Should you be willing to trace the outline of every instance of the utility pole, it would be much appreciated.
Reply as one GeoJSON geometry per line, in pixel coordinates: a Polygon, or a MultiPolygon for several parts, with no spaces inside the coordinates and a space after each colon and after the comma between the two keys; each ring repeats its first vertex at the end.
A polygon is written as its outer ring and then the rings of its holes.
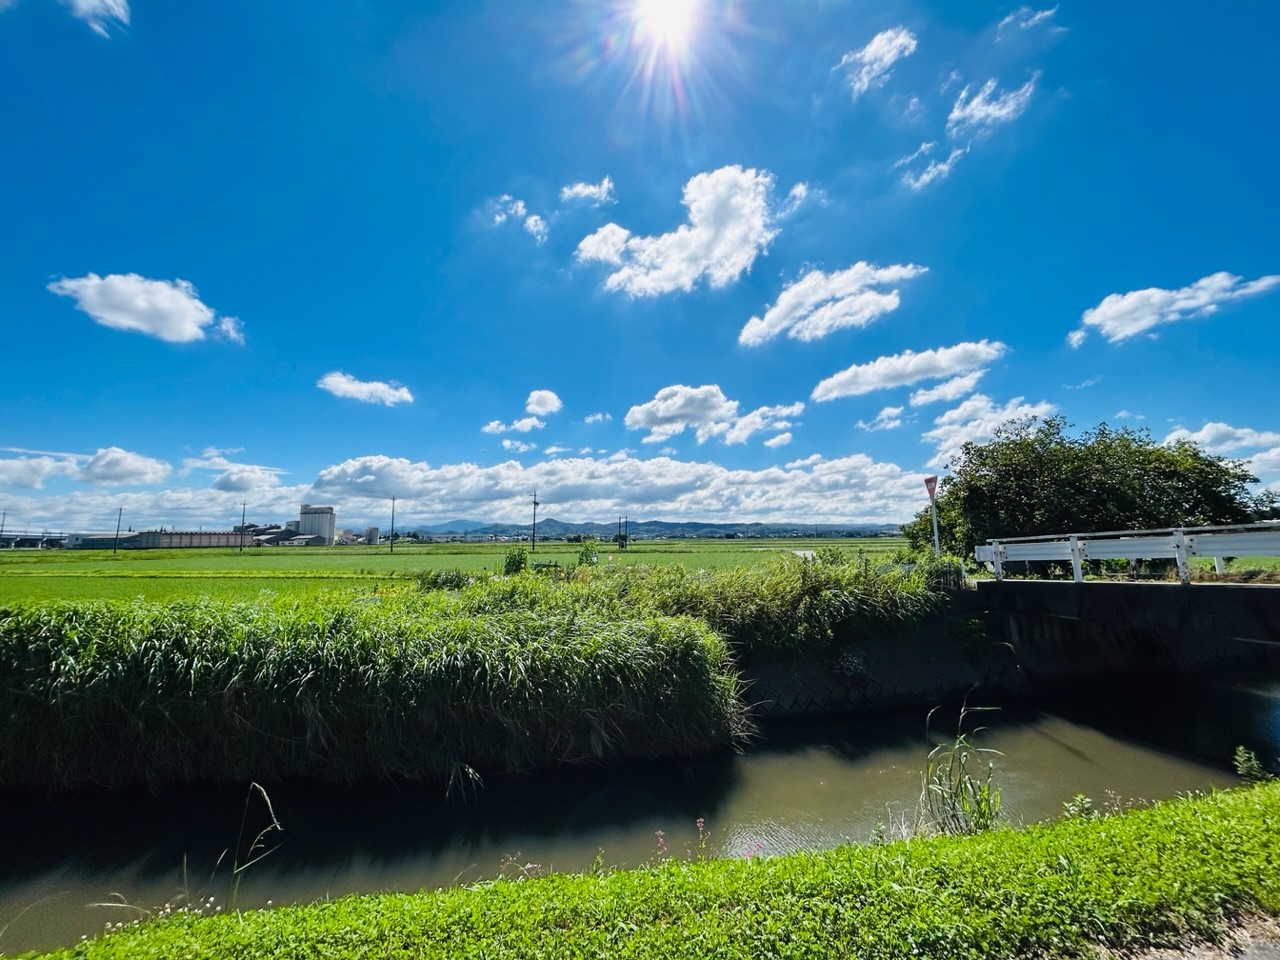
{"type": "Polygon", "coordinates": [[[122,517],[123,508],[122,505],[119,509],[118,514],[117,524],[113,546],[113,556],[116,555],[118,547],[119,535],[122,517]]]}
{"type": "Polygon", "coordinates": [[[390,553],[394,554],[395,530],[395,504],[397,498],[393,496],[391,499],[392,510],[391,511],[391,520],[390,545],[390,553]]]}
{"type": "Polygon", "coordinates": [[[531,553],[536,552],[536,528],[537,508],[540,505],[535,490],[533,494],[532,504],[533,508],[533,520],[531,538],[531,553]]]}
{"type": "Polygon", "coordinates": [[[245,527],[245,522],[247,502],[242,501],[242,518],[240,528],[240,539],[239,550],[240,554],[243,554],[244,547],[245,527]]]}
{"type": "Polygon", "coordinates": [[[2,546],[3,540],[2,541],[5,524],[7,517],[7,510],[3,511],[0,511],[0,546],[2,546]]]}

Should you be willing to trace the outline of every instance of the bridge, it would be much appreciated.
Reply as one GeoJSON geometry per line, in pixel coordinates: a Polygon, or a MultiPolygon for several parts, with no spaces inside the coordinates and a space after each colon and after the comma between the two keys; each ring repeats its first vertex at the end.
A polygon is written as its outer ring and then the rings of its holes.
{"type": "Polygon", "coordinates": [[[992,565],[997,581],[1004,580],[1008,563],[1046,561],[1070,564],[1075,583],[1083,582],[1084,566],[1091,561],[1115,560],[1168,559],[1174,560],[1180,582],[1190,583],[1190,559],[1198,557],[1214,558],[1217,573],[1225,572],[1225,557],[1280,557],[1280,525],[1274,522],[1242,525],[1168,528],[1163,529],[992,539],[975,549],[976,560],[992,565]]]}
{"type": "Polygon", "coordinates": [[[1227,558],[1253,556],[1280,557],[1280,523],[1257,524],[993,539],[975,550],[976,559],[994,569],[995,580],[980,580],[965,605],[985,618],[989,636],[1010,646],[1029,675],[1042,680],[1065,681],[1117,673],[1187,673],[1228,665],[1247,668],[1262,663],[1280,666],[1280,585],[1191,581],[1191,559],[1211,557],[1220,573],[1227,558]],[[1084,578],[1086,566],[1099,560],[1169,559],[1177,572],[1177,580],[1137,582],[1084,578]],[[1010,578],[1010,572],[1043,572],[1047,562],[1057,563],[1072,579],[1010,578]]]}
{"type": "Polygon", "coordinates": [[[40,549],[64,546],[68,535],[64,532],[44,530],[39,531],[7,529],[0,531],[0,549],[40,549]]]}

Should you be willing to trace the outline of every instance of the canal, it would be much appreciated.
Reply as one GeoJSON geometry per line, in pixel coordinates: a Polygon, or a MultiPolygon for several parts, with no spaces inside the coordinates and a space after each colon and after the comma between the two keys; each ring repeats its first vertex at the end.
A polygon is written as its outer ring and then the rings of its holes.
{"type": "MultiPolygon", "coordinates": [[[[264,838],[272,853],[239,874],[238,904],[242,909],[311,901],[357,892],[412,891],[543,872],[638,866],[662,855],[697,856],[699,818],[710,833],[704,851],[715,857],[765,856],[890,836],[913,816],[930,745],[956,732],[957,712],[934,714],[930,738],[924,710],[885,715],[838,717],[770,723],[746,753],[713,756],[689,763],[648,762],[607,769],[573,768],[539,776],[497,777],[445,800],[438,785],[381,782],[354,786],[270,782],[265,786],[283,831],[264,838]]],[[[234,864],[249,861],[248,845],[271,820],[262,798],[245,785],[84,792],[52,796],[0,791],[0,953],[66,946],[113,923],[182,899],[228,903],[234,864]]],[[[1267,760],[1280,756],[1280,674],[1183,679],[1144,691],[1117,684],[971,716],[975,742],[996,765],[1006,823],[1028,823],[1061,815],[1063,803],[1083,793],[1099,808],[1120,807],[1238,783],[1230,762],[1236,744],[1246,744],[1267,760]]]]}

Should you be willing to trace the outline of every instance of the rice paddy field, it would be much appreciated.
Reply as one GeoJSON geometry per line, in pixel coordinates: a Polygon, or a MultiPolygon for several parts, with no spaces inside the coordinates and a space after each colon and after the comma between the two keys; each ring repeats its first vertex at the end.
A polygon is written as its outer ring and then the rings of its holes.
{"type": "MultiPolygon", "coordinates": [[[[397,543],[393,553],[387,545],[316,548],[200,549],[133,551],[0,550],[0,605],[38,601],[134,598],[162,600],[205,596],[219,600],[256,601],[266,593],[274,595],[307,595],[335,589],[355,593],[368,593],[405,583],[431,571],[500,572],[510,543],[444,543],[416,545],[397,543]]],[[[611,550],[612,544],[599,544],[601,566],[674,565],[710,570],[756,566],[782,555],[833,547],[856,557],[859,553],[876,563],[906,546],[904,537],[850,539],[788,540],[678,540],[633,542],[626,551],[611,550]]],[[[540,541],[530,560],[537,563],[558,563],[562,569],[577,563],[581,544],[540,541]]]]}

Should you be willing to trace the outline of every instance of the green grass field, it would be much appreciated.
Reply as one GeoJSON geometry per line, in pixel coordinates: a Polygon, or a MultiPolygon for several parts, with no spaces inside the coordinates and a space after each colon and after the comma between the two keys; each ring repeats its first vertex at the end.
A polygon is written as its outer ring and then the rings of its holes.
{"type": "MultiPolygon", "coordinates": [[[[388,547],[274,548],[164,550],[143,551],[0,551],[0,604],[61,599],[73,600],[142,597],[153,600],[203,596],[229,600],[256,600],[263,590],[292,595],[340,588],[365,593],[402,583],[419,573],[432,570],[501,571],[505,554],[512,544],[452,543],[421,545],[396,544],[394,554],[388,547]]],[[[709,569],[754,566],[781,553],[834,547],[854,556],[860,551],[872,559],[885,556],[907,545],[904,538],[804,540],[690,540],[640,541],[624,552],[600,544],[600,564],[680,565],[709,569]]],[[[570,566],[577,563],[580,545],[561,542],[539,543],[529,560],[570,566]]]]}

